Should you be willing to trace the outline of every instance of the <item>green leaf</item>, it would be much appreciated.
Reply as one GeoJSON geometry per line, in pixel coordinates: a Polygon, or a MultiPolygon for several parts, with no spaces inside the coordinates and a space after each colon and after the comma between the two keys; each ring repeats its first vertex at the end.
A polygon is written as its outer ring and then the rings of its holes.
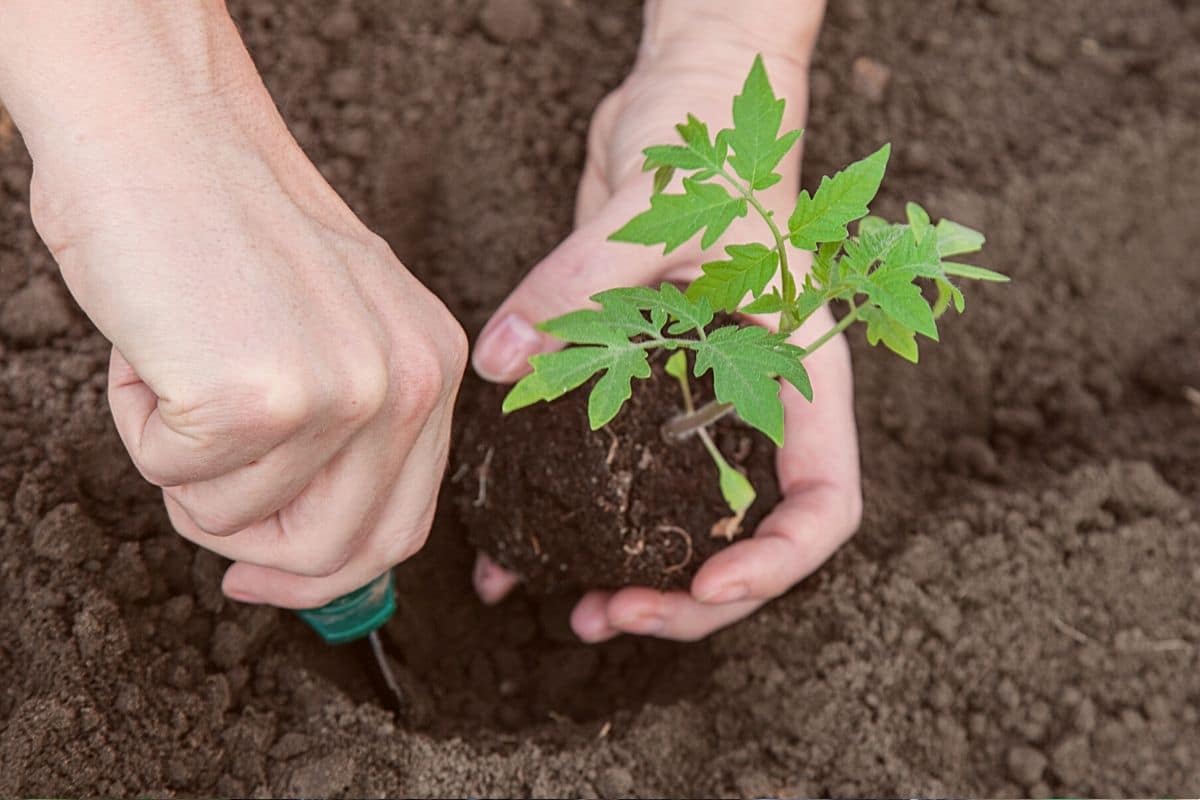
{"type": "Polygon", "coordinates": [[[716,461],[719,474],[719,484],[724,499],[734,513],[739,514],[745,511],[756,500],[756,493],[750,481],[740,472],[722,459],[716,461]]]}
{"type": "Polygon", "coordinates": [[[865,290],[872,301],[888,316],[908,328],[936,341],[938,333],[932,309],[923,296],[920,287],[913,282],[914,274],[905,267],[886,263],[868,276],[865,283],[865,290]]]}
{"type": "Polygon", "coordinates": [[[678,350],[669,357],[664,367],[665,372],[669,375],[676,378],[681,381],[686,381],[688,368],[686,350],[678,350]]]}
{"type": "Polygon", "coordinates": [[[619,350],[613,349],[608,360],[605,373],[596,384],[589,395],[588,413],[591,430],[596,430],[608,423],[615,417],[624,403],[631,397],[632,391],[631,383],[633,378],[645,379],[650,377],[651,369],[648,363],[646,351],[619,350]]]}
{"type": "Polygon", "coordinates": [[[886,145],[868,157],[849,166],[832,177],[823,177],[815,193],[810,196],[807,190],[802,191],[789,222],[789,236],[795,246],[808,250],[816,250],[819,243],[841,241],[848,237],[847,224],[867,215],[869,204],[878,192],[890,154],[890,145],[886,145]]]}
{"type": "Polygon", "coordinates": [[[781,296],[775,292],[761,296],[740,309],[740,313],[753,314],[772,314],[781,312],[784,308],[784,304],[781,296]]]}
{"type": "Polygon", "coordinates": [[[648,321],[637,307],[604,301],[602,294],[591,298],[605,306],[600,310],[587,309],[574,311],[541,323],[537,328],[565,342],[576,344],[592,344],[619,345],[638,335],[657,336],[662,328],[648,321]]]}
{"type": "Polygon", "coordinates": [[[864,314],[867,324],[867,330],[866,335],[869,343],[873,346],[881,342],[891,350],[912,363],[917,363],[919,355],[917,343],[913,331],[895,319],[877,309],[873,308],[864,314]]]}
{"type": "Polygon", "coordinates": [[[828,299],[825,292],[806,288],[800,294],[793,305],[792,311],[797,323],[801,323],[822,306],[828,299]]]}
{"type": "Polygon", "coordinates": [[[965,308],[965,299],[961,290],[944,278],[937,278],[935,281],[937,296],[932,308],[935,318],[940,318],[949,307],[952,300],[957,313],[962,314],[965,308]]]}
{"type": "Polygon", "coordinates": [[[1002,283],[1006,283],[1010,281],[1009,277],[1001,273],[984,268],[956,262],[943,261],[940,265],[945,274],[973,280],[1002,283]]]}
{"type": "Polygon", "coordinates": [[[828,242],[820,245],[813,260],[811,274],[821,286],[828,286],[834,278],[834,268],[837,257],[842,248],[842,242],[828,242]]]}
{"type": "Polygon", "coordinates": [[[923,238],[925,234],[931,226],[930,218],[927,212],[919,205],[913,202],[906,203],[906,215],[908,222],[910,228],[913,232],[915,240],[919,243],[923,238]]]}
{"type": "Polygon", "coordinates": [[[684,192],[680,194],[662,192],[651,197],[651,209],[641,213],[608,238],[612,240],[649,245],[664,244],[664,254],[672,251],[698,233],[704,231],[701,243],[702,249],[711,246],[736,218],[747,215],[747,202],[741,198],[733,198],[723,186],[685,178],[683,182],[684,192]]]}
{"type": "Polygon", "coordinates": [[[986,239],[983,234],[965,226],[947,219],[941,219],[936,227],[938,243],[938,253],[943,258],[976,252],[982,249],[986,239]]]}
{"type": "Polygon", "coordinates": [[[857,230],[859,237],[880,229],[893,225],[883,217],[873,215],[869,215],[859,221],[857,230]]]}
{"type": "Polygon", "coordinates": [[[861,275],[866,274],[876,261],[886,258],[904,237],[908,229],[902,225],[888,225],[884,227],[876,227],[854,239],[845,240],[845,257],[841,260],[842,265],[852,273],[861,275]]]}
{"type": "Polygon", "coordinates": [[[644,170],[657,169],[668,167],[686,170],[697,170],[702,169],[716,171],[724,166],[728,146],[722,141],[715,142],[710,138],[706,124],[689,114],[686,123],[675,126],[685,145],[659,145],[646,148],[643,152],[645,157],[644,170]]]}
{"type": "Polygon", "coordinates": [[[799,137],[802,131],[794,130],[779,136],[786,101],[776,98],[760,56],[756,57],[740,94],[733,101],[733,128],[724,130],[718,138],[726,141],[733,151],[728,162],[736,173],[755,190],[765,189],[777,183],[783,177],[773,171],[799,137]]]}
{"type": "Polygon", "coordinates": [[[808,376],[801,362],[804,350],[785,341],[785,336],[769,333],[766,329],[755,326],[742,327],[726,326],[713,331],[706,340],[697,343],[694,373],[699,378],[711,369],[717,401],[731,403],[745,422],[763,432],[779,446],[783,445],[783,408],[779,396],[780,387],[775,377],[786,379],[811,401],[812,391],[808,376]]]}
{"type": "Polygon", "coordinates": [[[667,329],[670,334],[677,335],[704,328],[713,320],[713,310],[707,298],[689,299],[673,284],[664,281],[657,290],[646,287],[635,287],[609,290],[595,295],[591,299],[605,306],[621,306],[628,309],[645,310],[664,314],[676,321],[667,329]]]}
{"type": "Polygon", "coordinates": [[[611,420],[631,394],[631,378],[647,378],[651,374],[645,350],[627,341],[619,345],[574,347],[555,352],[535,355],[529,360],[534,370],[515,385],[504,399],[502,410],[506,413],[543,401],[551,401],[580,386],[598,372],[604,371],[605,375],[597,383],[589,397],[589,421],[594,431],[611,420]]]}
{"type": "Polygon", "coordinates": [[[675,173],[675,167],[664,165],[656,168],[653,180],[652,195],[656,195],[664,191],[670,185],[675,173]]]}
{"type": "Polygon", "coordinates": [[[730,260],[709,262],[702,265],[703,275],[694,281],[687,289],[687,296],[691,299],[707,298],[715,310],[735,311],[747,292],[758,298],[776,272],[779,262],[779,252],[760,244],[726,246],[725,252],[730,256],[730,260]]]}

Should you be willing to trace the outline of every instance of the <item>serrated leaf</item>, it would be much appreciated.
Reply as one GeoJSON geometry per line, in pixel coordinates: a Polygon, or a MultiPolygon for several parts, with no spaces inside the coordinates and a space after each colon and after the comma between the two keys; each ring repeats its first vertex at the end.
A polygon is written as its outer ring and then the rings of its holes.
{"type": "Polygon", "coordinates": [[[871,273],[861,285],[871,300],[889,317],[909,328],[936,341],[938,333],[932,309],[923,296],[920,287],[913,282],[914,276],[913,272],[902,266],[886,263],[871,273]]]}
{"type": "Polygon", "coordinates": [[[787,342],[783,336],[770,333],[761,327],[726,326],[713,331],[706,340],[697,343],[694,375],[699,378],[711,369],[713,376],[714,391],[719,402],[731,403],[740,417],[748,424],[763,432],[779,446],[783,445],[783,409],[779,394],[780,388],[776,376],[785,379],[811,401],[812,391],[807,373],[801,362],[804,353],[802,349],[787,342]]]}
{"type": "Polygon", "coordinates": [[[588,407],[589,424],[592,430],[596,430],[608,423],[615,417],[624,403],[631,397],[632,391],[631,383],[633,378],[644,379],[650,377],[651,371],[645,350],[627,350],[619,351],[614,349],[605,367],[605,373],[594,386],[589,396],[588,407]]]}
{"type": "Polygon", "coordinates": [[[841,262],[844,268],[855,274],[866,274],[874,263],[887,257],[896,246],[904,237],[907,231],[904,225],[888,225],[883,227],[876,227],[854,239],[849,239],[844,242],[845,254],[841,262]]]}
{"type": "Polygon", "coordinates": [[[605,306],[600,310],[587,309],[574,311],[541,323],[537,328],[563,341],[574,344],[594,344],[617,345],[639,335],[656,336],[662,327],[647,320],[636,307],[614,303],[604,303],[600,294],[592,298],[605,306]]]}
{"type": "Polygon", "coordinates": [[[888,250],[883,259],[884,263],[892,268],[902,268],[912,273],[914,277],[935,278],[940,277],[942,273],[941,262],[937,249],[937,243],[934,237],[926,237],[918,242],[912,229],[906,226],[895,226],[902,234],[888,250]]]}
{"type": "Polygon", "coordinates": [[[708,262],[702,265],[703,275],[695,280],[687,289],[687,296],[691,299],[707,298],[715,310],[734,311],[748,292],[757,297],[762,292],[777,270],[779,262],[779,252],[760,244],[726,246],[725,252],[730,256],[729,260],[708,262]]]}
{"type": "Polygon", "coordinates": [[[830,242],[821,244],[813,260],[811,274],[821,286],[830,286],[834,265],[838,255],[842,248],[842,242],[830,242]]]}
{"type": "Polygon", "coordinates": [[[873,215],[868,215],[859,221],[857,229],[858,236],[862,236],[875,231],[893,225],[889,221],[882,217],[873,215]]]}
{"type": "Polygon", "coordinates": [[[664,253],[668,253],[702,231],[701,248],[708,248],[726,230],[733,220],[747,214],[747,202],[742,198],[733,198],[723,186],[712,183],[704,183],[687,177],[683,181],[684,192],[680,194],[662,192],[651,197],[651,208],[635,217],[619,230],[610,236],[610,240],[650,245],[664,244],[664,253]]]}
{"type": "Polygon", "coordinates": [[[621,306],[632,309],[663,313],[674,321],[667,331],[674,336],[704,328],[713,320],[713,310],[707,298],[689,299],[673,284],[664,281],[657,290],[647,287],[634,287],[609,290],[593,296],[592,300],[606,306],[621,306]]]}
{"type": "Polygon", "coordinates": [[[514,385],[503,401],[502,410],[506,413],[543,401],[551,401],[580,386],[598,372],[605,371],[612,373],[612,378],[594,401],[589,397],[589,418],[594,430],[611,419],[629,394],[625,392],[632,377],[648,377],[650,373],[645,350],[627,341],[619,345],[571,347],[560,351],[535,355],[529,359],[534,370],[514,385]]]}
{"type": "Polygon", "coordinates": [[[733,100],[733,128],[722,131],[718,139],[728,143],[733,152],[729,159],[730,166],[754,190],[766,189],[782,179],[774,170],[802,133],[798,130],[789,131],[780,137],[779,132],[785,108],[785,100],[776,98],[769,81],[761,56],[757,56],[740,93],[733,100]]]}
{"type": "Polygon", "coordinates": [[[914,332],[895,319],[876,309],[870,309],[873,313],[864,315],[867,323],[866,335],[869,343],[873,346],[881,342],[891,350],[912,363],[918,363],[919,352],[914,332]]]}
{"type": "Polygon", "coordinates": [[[828,299],[825,292],[806,288],[797,298],[793,306],[792,312],[798,324],[803,322],[823,305],[828,299]]]}
{"type": "Polygon", "coordinates": [[[882,180],[890,153],[890,145],[885,145],[872,155],[849,166],[832,177],[823,177],[815,193],[811,195],[805,190],[801,192],[796,206],[790,218],[788,235],[795,246],[808,250],[816,250],[820,243],[842,241],[848,237],[847,225],[868,214],[868,206],[877,193],[882,180]]]}
{"type": "Polygon", "coordinates": [[[715,142],[710,138],[707,125],[689,113],[686,123],[675,126],[685,145],[657,145],[646,148],[643,152],[645,157],[644,170],[658,169],[664,167],[671,167],[686,170],[720,170],[724,165],[727,149],[723,141],[715,142]]]}
{"type": "Polygon", "coordinates": [[[939,255],[944,258],[976,252],[982,249],[986,239],[983,234],[968,227],[947,219],[941,219],[935,229],[937,234],[939,255]]]}
{"type": "Polygon", "coordinates": [[[913,202],[906,203],[906,215],[910,229],[912,230],[915,240],[919,243],[923,238],[931,226],[930,218],[927,212],[919,205],[913,202]]]}
{"type": "Polygon", "coordinates": [[[784,305],[782,298],[779,294],[773,292],[769,294],[765,294],[759,297],[739,310],[741,313],[750,314],[772,314],[782,312],[784,305]]]}
{"type": "Polygon", "coordinates": [[[942,261],[940,265],[945,274],[973,280],[1002,283],[1010,282],[1010,278],[1003,274],[986,268],[955,262],[942,261]]]}

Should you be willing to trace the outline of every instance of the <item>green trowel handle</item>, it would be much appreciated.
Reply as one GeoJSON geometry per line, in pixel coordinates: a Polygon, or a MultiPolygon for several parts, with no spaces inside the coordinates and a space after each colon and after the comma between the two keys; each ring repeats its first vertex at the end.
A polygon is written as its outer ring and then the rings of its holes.
{"type": "Polygon", "coordinates": [[[318,633],[327,644],[339,644],[365,637],[386,623],[392,616],[396,608],[392,574],[390,570],[362,587],[340,597],[319,608],[299,610],[298,615],[318,633]]]}

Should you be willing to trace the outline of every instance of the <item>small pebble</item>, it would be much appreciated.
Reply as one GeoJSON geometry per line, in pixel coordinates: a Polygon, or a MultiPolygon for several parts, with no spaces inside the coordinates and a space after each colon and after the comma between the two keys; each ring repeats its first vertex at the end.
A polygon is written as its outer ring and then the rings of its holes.
{"type": "Polygon", "coordinates": [[[873,59],[866,57],[860,57],[855,59],[852,66],[851,85],[854,91],[874,104],[882,101],[891,78],[891,71],[888,67],[873,59]]]}
{"type": "Polygon", "coordinates": [[[1015,780],[1023,786],[1032,786],[1040,781],[1048,763],[1047,759],[1039,750],[1026,746],[1018,746],[1010,749],[1007,758],[1008,774],[1015,780]]]}
{"type": "Polygon", "coordinates": [[[479,21],[488,37],[500,44],[510,44],[533,39],[540,33],[542,26],[541,14],[532,0],[487,0],[479,14],[479,21]]]}
{"type": "Polygon", "coordinates": [[[344,41],[356,35],[360,30],[361,22],[357,13],[352,8],[342,8],[332,12],[321,21],[319,28],[319,34],[324,38],[330,41],[344,41]]]}

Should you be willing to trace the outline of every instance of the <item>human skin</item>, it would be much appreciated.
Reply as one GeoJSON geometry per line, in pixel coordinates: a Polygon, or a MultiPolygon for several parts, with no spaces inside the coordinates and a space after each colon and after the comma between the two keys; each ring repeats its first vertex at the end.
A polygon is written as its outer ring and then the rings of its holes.
{"type": "Polygon", "coordinates": [[[286,129],[221,0],[0,0],[0,97],[21,132],[34,162],[30,213],[78,304],[113,345],[108,395],[117,430],[140,472],[162,490],[171,521],[181,535],[234,561],[222,582],[225,593],[238,600],[294,608],[315,607],[364,584],[419,549],[427,536],[446,457],[452,405],[466,361],[466,338],[446,308],[405,269],[382,240],[367,230],[318,173],[286,129]]]}
{"type": "MultiPolygon", "coordinates": [[[[761,52],[777,95],[788,101],[782,130],[803,127],[806,110],[808,65],[823,14],[824,0],[781,3],[774,0],[660,0],[647,2],[645,30],[635,66],[626,80],[600,104],[591,122],[587,160],[577,194],[574,232],[531,271],[494,314],[479,337],[473,356],[474,369],[487,380],[509,383],[529,371],[528,356],[562,345],[533,327],[537,322],[589,304],[589,296],[614,286],[656,285],[663,280],[689,281],[698,275],[702,257],[695,240],[664,257],[655,249],[608,242],[609,235],[647,207],[652,177],[641,170],[643,147],[675,141],[674,126],[692,113],[715,130],[731,125],[731,102],[756,54],[761,52]]],[[[849,350],[841,335],[806,360],[816,401],[808,404],[793,387],[784,384],[785,444],[777,454],[777,474],[784,499],[761,523],[754,535],[718,552],[703,565],[688,591],[663,592],[640,587],[586,593],[572,612],[571,625],[584,641],[602,641],[624,632],[682,640],[696,640],[749,614],[814,571],[856,531],[861,517],[861,488],[849,350]]],[[[798,193],[799,155],[795,150],[778,168],[785,179],[759,196],[778,219],[787,219],[798,193]]],[[[478,594],[487,603],[499,602],[520,579],[480,554],[472,577],[478,594]]],[[[766,241],[770,238],[762,219],[746,218],[730,228],[723,242],[766,241]]],[[[831,315],[823,309],[794,334],[791,340],[803,347],[834,324],[831,315]]],[[[792,268],[808,268],[807,253],[789,251],[792,268]]]]}

